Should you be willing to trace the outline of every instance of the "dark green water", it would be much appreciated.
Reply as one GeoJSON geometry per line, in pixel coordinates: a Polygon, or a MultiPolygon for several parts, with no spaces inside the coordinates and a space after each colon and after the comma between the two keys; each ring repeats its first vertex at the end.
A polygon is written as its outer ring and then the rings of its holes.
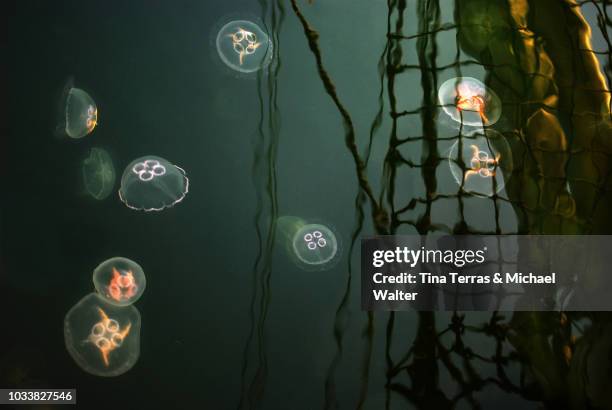
{"type": "MultiPolygon", "coordinates": [[[[210,36],[228,17],[271,19],[258,1],[20,1],[8,11],[8,132],[2,144],[3,196],[0,289],[3,314],[0,349],[0,386],[16,387],[13,369],[24,369],[25,375],[19,379],[19,387],[77,388],[80,408],[237,408],[243,389],[240,382],[265,387],[258,409],[321,409],[330,399],[325,380],[336,352],[333,321],[346,289],[348,254],[356,219],[354,201],[358,192],[355,165],[344,143],[344,128],[338,112],[325,92],[302,28],[289,3],[284,4],[285,19],[277,21],[280,63],[276,80],[278,132],[258,131],[262,110],[267,119],[269,90],[267,78],[239,78],[219,61],[210,36]],[[63,315],[92,289],[91,272],[102,261],[115,255],[133,259],[143,266],[149,285],[136,305],[142,315],[141,354],[137,365],[122,377],[98,378],[85,373],[73,361],[64,347],[63,315]],[[265,229],[271,217],[266,180],[272,163],[276,177],[277,216],[291,215],[324,221],[334,227],[342,241],[342,260],[330,270],[307,272],[295,266],[277,241],[271,254],[270,296],[261,350],[255,341],[243,355],[253,321],[250,316],[253,291],[261,297],[253,269],[260,248],[267,238],[265,229]],[[119,176],[130,161],[142,155],[160,155],[185,169],[191,181],[190,192],[183,203],[159,213],[132,212],[113,194],[104,201],[91,200],[81,187],[81,163],[93,146],[109,150],[119,176]],[[99,107],[99,125],[91,135],[75,142],[53,138],[57,97],[67,76],[74,76],[76,85],[90,92],[99,107]],[[265,351],[268,365],[265,380],[256,377],[258,353],[265,351]],[[264,242],[257,239],[256,224],[264,228],[264,242]],[[266,150],[272,145],[278,151],[271,158],[266,150]],[[246,377],[240,377],[247,358],[246,377]],[[264,207],[258,220],[258,202],[264,207]]],[[[360,150],[366,149],[370,126],[379,108],[378,60],[386,43],[387,8],[384,1],[316,1],[299,5],[319,35],[326,68],[353,120],[360,150]]],[[[362,360],[369,346],[363,333],[368,316],[359,309],[358,267],[349,294],[341,361],[333,374],[334,395],[338,408],[356,408],[364,385],[363,368],[370,368],[365,409],[385,409],[385,315],[376,315],[372,358],[368,366],[362,360]]],[[[484,409],[537,408],[538,404],[490,386],[476,394],[484,409]]],[[[416,313],[398,314],[394,338],[398,355],[415,337],[416,313]]],[[[387,139],[374,143],[368,174],[374,187],[378,189],[387,139]]],[[[421,104],[419,76],[406,78],[400,98],[407,108],[421,104]]],[[[490,209],[479,203],[470,208],[469,223],[477,229],[492,224],[490,209]]],[[[404,203],[423,189],[415,180],[420,176],[408,176],[399,195],[404,203]]],[[[441,41],[438,57],[441,64],[454,59],[454,45],[441,41]]],[[[472,336],[471,345],[488,352],[495,347],[486,337],[472,336]]],[[[438,222],[451,223],[455,209],[442,207],[435,211],[438,222]]],[[[510,208],[500,218],[507,233],[517,228],[510,208]]],[[[392,400],[389,409],[414,408],[398,396],[392,400]]],[[[443,19],[452,20],[452,2],[442,2],[443,19]]],[[[470,314],[469,321],[477,324],[488,319],[488,314],[470,314]]],[[[439,377],[450,393],[457,389],[446,374],[439,377]]],[[[362,234],[374,234],[367,210],[362,234]]],[[[466,69],[463,74],[477,76],[485,72],[480,66],[466,69]]],[[[419,16],[414,12],[406,26],[409,32],[419,16]]],[[[440,180],[440,187],[453,185],[448,175],[440,180]]],[[[390,128],[385,120],[379,131],[384,136],[390,128]]],[[[358,250],[352,254],[353,266],[358,266],[358,250]]],[[[440,323],[447,323],[448,314],[439,316],[440,323]]],[[[508,370],[513,377],[519,377],[517,368],[508,370]]]]}

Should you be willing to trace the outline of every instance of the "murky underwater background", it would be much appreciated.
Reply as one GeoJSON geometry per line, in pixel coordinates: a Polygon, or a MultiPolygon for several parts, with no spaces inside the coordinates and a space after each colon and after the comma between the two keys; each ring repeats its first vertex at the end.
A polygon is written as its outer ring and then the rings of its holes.
{"type": "MultiPolygon", "coordinates": [[[[394,315],[392,345],[388,345],[389,315],[361,313],[359,299],[359,250],[351,253],[353,281],[346,293],[351,237],[359,225],[358,186],[355,161],[345,143],[346,129],[340,113],[324,87],[302,26],[289,2],[247,1],[114,1],[20,1],[8,15],[8,104],[9,134],[3,143],[2,262],[0,274],[2,321],[0,360],[0,387],[78,388],[78,402],[82,407],[133,408],[253,408],[290,410],[332,408],[472,408],[471,397],[485,409],[540,409],[541,401],[490,383],[452,406],[434,391],[422,402],[405,400],[412,393],[386,390],[389,351],[396,361],[409,351],[417,333],[418,315],[413,311],[394,315]],[[99,378],[83,372],[72,360],[64,347],[63,320],[68,309],[93,289],[91,275],[96,265],[115,255],[137,260],[147,275],[147,290],[136,306],[142,315],[141,356],[134,369],[117,378],[99,378]],[[185,202],[159,213],[141,213],[125,208],[115,193],[101,202],[87,196],[81,181],[81,164],[93,146],[109,151],[119,176],[132,159],[145,155],[160,155],[185,169],[192,183],[185,202]],[[309,272],[296,267],[277,236],[270,254],[265,252],[271,220],[287,214],[333,225],[342,243],[342,260],[330,270],[309,272]],[[265,74],[241,78],[220,62],[212,41],[221,25],[234,17],[265,21],[279,55],[265,74]],[[92,134],[76,142],[54,139],[56,103],[64,81],[72,74],[76,85],[88,91],[99,106],[99,125],[92,134]]],[[[316,32],[324,67],[352,121],[359,153],[367,151],[372,124],[381,110],[366,174],[374,193],[385,187],[383,171],[392,125],[387,91],[381,83],[379,63],[388,43],[388,3],[381,0],[297,1],[303,15],[316,32]]],[[[520,224],[511,205],[467,197],[463,222],[474,231],[518,232],[520,224]]],[[[441,24],[454,22],[455,1],[407,1],[402,33],[408,37],[423,28],[434,2],[439,6],[441,24]]],[[[404,110],[418,109],[424,102],[422,73],[417,70],[395,82],[396,104],[404,110]]],[[[403,206],[427,191],[419,168],[396,176],[394,201],[403,206]]],[[[451,65],[457,56],[456,29],[441,32],[433,55],[438,66],[451,65]]],[[[464,342],[481,356],[492,357],[497,342],[483,333],[466,333],[464,342]]],[[[430,372],[432,381],[450,398],[463,389],[444,368],[430,372]]],[[[431,210],[430,224],[458,224],[456,205],[446,204],[431,210]]],[[[593,29],[593,48],[607,73],[609,45],[600,29],[593,29]]],[[[397,124],[399,136],[422,135],[422,119],[413,117],[397,124]]],[[[606,4],[584,3],[583,14],[593,28],[606,4]]],[[[377,233],[369,205],[365,206],[361,236],[377,233]]],[[[438,190],[457,191],[450,173],[439,171],[438,190]]],[[[404,44],[405,64],[418,64],[417,44],[404,44]]],[[[462,68],[462,75],[485,79],[486,69],[476,64],[462,68]]],[[[466,322],[477,326],[490,320],[490,313],[467,313],[466,322]]],[[[474,362],[483,379],[496,374],[495,364],[474,362]]],[[[420,143],[403,148],[406,157],[421,158],[424,148],[420,143]]],[[[519,385],[519,363],[508,363],[507,375],[519,385]]],[[[454,67],[440,73],[438,85],[456,75],[454,67]]],[[[440,313],[434,320],[445,329],[452,314],[440,313]]],[[[456,133],[439,120],[439,135],[456,133]]],[[[421,203],[410,210],[416,220],[425,210],[421,203]]],[[[394,232],[417,233],[417,228],[403,225],[394,232]]]]}

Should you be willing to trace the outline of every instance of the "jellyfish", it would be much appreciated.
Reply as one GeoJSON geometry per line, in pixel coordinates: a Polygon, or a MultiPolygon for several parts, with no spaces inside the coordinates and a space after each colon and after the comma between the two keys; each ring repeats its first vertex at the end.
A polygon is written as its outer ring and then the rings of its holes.
{"type": "Polygon", "coordinates": [[[227,66],[236,71],[243,73],[251,73],[263,68],[269,64],[272,58],[272,43],[268,35],[256,24],[250,21],[242,20],[236,20],[228,23],[223,26],[218,33],[216,39],[216,47],[220,58],[227,66]]]}
{"type": "Polygon", "coordinates": [[[499,119],[501,115],[501,101],[495,92],[481,82],[471,77],[458,77],[447,80],[443,83],[439,89],[438,94],[438,100],[444,111],[451,119],[458,123],[469,126],[489,126],[495,124],[499,119]]]}
{"type": "Polygon", "coordinates": [[[288,216],[285,216],[278,219],[277,226],[286,244],[288,253],[298,266],[308,270],[318,270],[327,269],[334,265],[338,260],[340,255],[339,248],[339,242],[335,233],[330,227],[320,223],[308,223],[300,218],[288,216]]]}
{"type": "Polygon", "coordinates": [[[66,347],[70,355],[83,370],[94,375],[108,377],[121,375],[131,369],[138,360],[140,352],[140,329],[141,323],[140,314],[134,306],[127,306],[121,307],[113,305],[96,293],[90,293],[69,310],[64,321],[64,335],[66,347]]]}
{"type": "Polygon", "coordinates": [[[465,192],[487,197],[499,192],[504,188],[506,180],[510,178],[513,167],[512,153],[509,145],[503,135],[493,129],[488,129],[468,136],[462,135],[450,148],[448,161],[454,180],[465,192]]]}
{"type": "Polygon", "coordinates": [[[183,169],[160,157],[154,156],[144,156],[136,159],[129,164],[123,172],[119,194],[121,201],[128,207],[135,210],[152,211],[160,211],[169,208],[182,201],[188,192],[189,182],[183,169]]]}
{"type": "Polygon", "coordinates": [[[86,91],[74,87],[74,83],[71,77],[65,85],[61,97],[58,108],[58,124],[56,130],[56,136],[66,136],[70,138],[77,139],[81,138],[91,133],[98,123],[98,109],[93,99],[86,91]]]}
{"type": "Polygon", "coordinates": [[[95,147],[91,149],[88,157],[84,159],[82,167],[83,179],[86,190],[92,197],[98,200],[104,200],[110,193],[114,185],[116,176],[115,169],[111,158],[107,151],[103,149],[95,147]]]}
{"type": "Polygon", "coordinates": [[[135,262],[129,259],[121,257],[113,257],[103,262],[94,270],[93,277],[94,286],[96,290],[108,303],[119,306],[125,306],[130,305],[137,301],[142,295],[146,286],[146,280],[143,269],[135,262]]]}

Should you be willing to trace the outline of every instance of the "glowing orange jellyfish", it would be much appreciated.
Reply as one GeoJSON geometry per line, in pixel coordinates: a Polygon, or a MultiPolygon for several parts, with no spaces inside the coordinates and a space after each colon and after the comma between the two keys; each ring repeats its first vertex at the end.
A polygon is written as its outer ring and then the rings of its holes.
{"type": "Polygon", "coordinates": [[[64,320],[64,338],[67,351],[78,366],[85,371],[96,376],[107,377],[118,376],[128,371],[137,363],[140,353],[140,341],[141,319],[140,314],[135,306],[112,304],[108,298],[98,293],[92,293],[85,296],[68,311],[64,320]]]}
{"type": "Polygon", "coordinates": [[[479,127],[492,125],[498,121],[501,115],[502,107],[501,101],[495,92],[478,80],[470,77],[457,77],[445,81],[440,87],[438,91],[438,99],[442,109],[451,119],[457,123],[472,127],[479,127]]]}
{"type": "Polygon", "coordinates": [[[127,306],[132,304],[140,298],[146,287],[146,279],[142,267],[135,262],[129,259],[121,257],[113,257],[101,263],[94,271],[93,280],[96,291],[109,303],[116,306],[127,306]]]}
{"type": "Polygon", "coordinates": [[[492,177],[496,175],[496,170],[498,166],[501,156],[498,152],[494,158],[490,158],[488,153],[480,150],[476,145],[471,145],[470,148],[472,151],[472,157],[470,163],[471,168],[465,171],[464,180],[467,180],[469,176],[478,175],[484,178],[492,177]]]}
{"type": "Polygon", "coordinates": [[[89,341],[95,345],[101,353],[105,366],[109,367],[109,354],[122,345],[125,338],[129,333],[131,327],[131,323],[128,323],[123,330],[120,328],[119,324],[116,320],[109,318],[102,308],[97,308],[99,315],[100,313],[101,320],[92,327],[89,337],[89,341]]]}
{"type": "Polygon", "coordinates": [[[122,274],[114,267],[112,267],[112,277],[108,286],[108,295],[114,300],[118,302],[123,302],[132,299],[137,294],[138,288],[132,271],[130,270],[122,274]]]}
{"type": "Polygon", "coordinates": [[[461,135],[448,151],[448,164],[454,180],[461,190],[470,194],[487,197],[497,193],[502,193],[506,182],[511,178],[513,171],[513,158],[511,149],[504,135],[490,128],[481,129],[480,132],[475,132],[468,135],[461,135]]]}
{"type": "Polygon", "coordinates": [[[245,20],[235,20],[226,23],[215,35],[216,39],[215,41],[218,54],[222,61],[230,68],[241,73],[251,73],[259,70],[267,66],[273,58],[273,45],[267,33],[257,24],[251,21],[245,20]]]}

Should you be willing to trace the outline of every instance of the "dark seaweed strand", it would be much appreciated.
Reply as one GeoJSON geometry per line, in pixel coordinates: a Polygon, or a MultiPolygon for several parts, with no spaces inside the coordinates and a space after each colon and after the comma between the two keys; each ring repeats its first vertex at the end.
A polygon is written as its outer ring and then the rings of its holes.
{"type": "Polygon", "coordinates": [[[276,156],[278,141],[278,129],[277,78],[280,66],[278,34],[284,18],[284,10],[281,5],[280,18],[277,22],[276,9],[277,5],[273,4],[271,8],[271,31],[265,23],[268,12],[268,4],[262,0],[260,4],[262,8],[263,21],[273,40],[273,58],[264,77],[262,69],[257,73],[257,89],[260,111],[254,161],[252,171],[257,197],[255,220],[255,227],[259,245],[256,259],[253,268],[253,288],[250,305],[250,328],[243,354],[243,361],[241,373],[241,394],[237,409],[256,408],[263,396],[267,374],[267,354],[265,334],[265,322],[271,296],[269,286],[272,269],[272,250],[274,245],[278,212],[278,205],[276,187],[276,156]],[[256,337],[257,364],[251,381],[247,383],[249,364],[249,356],[256,337]],[[266,86],[267,100],[264,99],[264,83],[266,86]],[[270,220],[266,226],[266,219],[270,220]]]}
{"type": "MultiPolygon", "coordinates": [[[[262,93],[260,74],[258,72],[257,86],[257,90],[260,113],[257,140],[255,144],[253,164],[251,169],[252,181],[255,187],[256,203],[256,209],[254,219],[254,226],[258,245],[256,258],[253,264],[252,273],[253,279],[251,297],[249,305],[249,319],[250,325],[248,334],[243,353],[241,372],[241,392],[238,406],[238,410],[245,408],[245,397],[247,390],[247,374],[249,367],[251,347],[255,334],[259,334],[258,328],[259,320],[255,319],[261,315],[256,312],[257,301],[264,296],[259,293],[262,274],[260,266],[261,266],[265,257],[264,253],[265,241],[263,230],[260,223],[264,217],[264,199],[262,193],[263,191],[259,186],[261,178],[261,170],[265,149],[265,139],[262,132],[263,128],[264,114],[264,101],[262,93]]],[[[261,346],[256,342],[256,348],[259,353],[261,346]]]]}
{"type": "MultiPolygon", "coordinates": [[[[364,155],[366,167],[370,158],[373,143],[375,136],[383,122],[384,106],[385,108],[384,98],[386,71],[386,66],[385,61],[391,42],[390,34],[391,30],[391,16],[388,12],[387,19],[387,25],[385,46],[379,58],[378,66],[377,66],[379,74],[379,85],[378,104],[379,108],[371,124],[368,145],[364,155]]],[[[387,9],[391,10],[394,6],[397,0],[387,0],[387,9]]]]}
{"type": "MultiPolygon", "coordinates": [[[[353,233],[349,254],[349,268],[345,293],[336,314],[334,334],[337,350],[336,354],[328,370],[325,385],[325,408],[330,409],[336,406],[334,374],[341,358],[343,333],[342,322],[347,307],[352,275],[351,255],[363,224],[363,207],[366,197],[370,200],[375,229],[380,233],[385,233],[387,229],[387,219],[386,212],[376,201],[366,175],[366,165],[359,155],[353,123],[349,113],[341,102],[336,92],[334,84],[323,66],[321,53],[318,44],[318,33],[312,29],[301,12],[295,0],[291,0],[292,7],[303,27],[309,46],[315,57],[318,72],[327,93],[332,99],[343,119],[345,131],[345,143],[351,154],[355,163],[357,176],[360,189],[355,202],[356,208],[357,227],[353,233]]],[[[365,401],[367,393],[367,384],[369,372],[369,366],[373,336],[373,319],[370,315],[365,333],[368,341],[364,359],[367,363],[362,376],[362,384],[358,406],[361,407],[365,401]]]]}
{"type": "MultiPolygon", "coordinates": [[[[388,186],[392,186],[396,175],[395,170],[391,171],[394,167],[397,154],[396,148],[397,144],[397,125],[398,119],[394,114],[397,110],[397,99],[395,96],[395,78],[400,69],[402,58],[402,48],[400,38],[391,34],[391,20],[394,13],[394,8],[397,7],[397,19],[395,23],[394,34],[402,35],[404,20],[404,15],[407,4],[405,0],[388,1],[388,27],[387,40],[390,44],[387,48],[386,63],[387,83],[387,93],[391,115],[391,131],[389,139],[389,146],[384,163],[383,178],[380,196],[381,202],[384,197],[384,193],[388,186]]],[[[391,358],[391,351],[395,318],[396,313],[392,311],[389,315],[386,328],[386,336],[385,353],[387,365],[387,374],[394,364],[391,358]]],[[[391,210],[390,233],[395,234],[397,225],[395,217],[396,213],[393,199],[388,202],[391,210]]],[[[385,401],[386,409],[389,409],[391,405],[391,389],[385,389],[385,401]]],[[[393,196],[391,189],[387,199],[393,196]]],[[[387,378],[387,386],[390,384],[391,380],[387,378]]]]}
{"type": "MultiPolygon", "coordinates": [[[[383,122],[383,115],[385,104],[384,100],[385,82],[385,77],[387,80],[387,88],[391,84],[393,84],[394,74],[390,69],[393,65],[388,64],[389,57],[396,54],[391,52],[391,50],[400,50],[396,43],[396,39],[391,36],[392,11],[397,4],[397,0],[387,0],[386,43],[378,62],[379,80],[380,89],[378,97],[379,109],[375,116],[370,128],[369,139],[367,149],[365,155],[366,166],[370,157],[373,142],[376,134],[383,122]]],[[[369,383],[369,377],[373,348],[375,324],[373,312],[367,312],[367,323],[364,329],[364,336],[366,339],[366,347],[363,355],[362,374],[362,386],[357,406],[358,409],[362,409],[366,402],[369,383]]],[[[379,201],[382,205],[385,189],[386,180],[383,173],[383,178],[379,201]]],[[[390,103],[392,106],[395,102],[392,92],[389,96],[390,103]]],[[[388,395],[386,398],[386,406],[391,405],[388,395]]],[[[390,209],[393,210],[393,203],[390,203],[390,209]]],[[[393,131],[391,138],[396,134],[393,131]]],[[[390,312],[392,317],[395,312],[390,312]]],[[[404,4],[405,0],[399,0],[404,4]]],[[[391,230],[387,233],[394,233],[391,230]]],[[[354,233],[358,234],[358,230],[354,233]]],[[[354,237],[354,241],[358,238],[354,237]]],[[[401,21],[399,24],[401,28],[401,21]]],[[[395,127],[395,121],[393,125],[395,127]]]]}
{"type": "MultiPolygon", "coordinates": [[[[364,216],[364,206],[367,199],[361,189],[357,194],[355,201],[356,225],[352,235],[349,251],[347,280],[344,294],[336,311],[334,323],[334,337],[336,345],[336,352],[328,369],[325,384],[325,409],[331,409],[337,407],[335,392],[335,373],[342,357],[344,332],[348,325],[348,307],[352,275],[352,254],[359,236],[363,228],[364,216]]],[[[384,108],[384,86],[386,74],[385,67],[385,58],[390,45],[390,27],[391,17],[388,13],[387,20],[387,41],[379,59],[378,65],[380,90],[378,96],[378,102],[379,108],[371,124],[368,143],[364,155],[364,163],[366,168],[369,161],[373,143],[376,134],[382,124],[384,108]]],[[[373,351],[374,319],[372,312],[367,313],[367,323],[364,329],[364,335],[367,341],[363,356],[362,375],[362,384],[356,409],[361,409],[366,404],[371,359],[373,351]]],[[[394,5],[397,0],[387,0],[394,5]]],[[[392,9],[389,5],[388,10],[392,9]]]]}
{"type": "MultiPolygon", "coordinates": [[[[457,198],[460,223],[461,227],[456,227],[455,231],[464,231],[468,229],[465,223],[465,205],[463,197],[461,194],[464,182],[463,180],[459,189],[459,193],[457,198]]],[[[459,31],[457,28],[455,37],[456,53],[454,62],[455,64],[455,74],[457,78],[462,77],[461,62],[460,64],[461,53],[459,45],[459,31]]],[[[455,8],[454,13],[455,21],[459,21],[461,9],[460,1],[454,0],[454,6],[455,8]]],[[[462,152],[462,141],[460,137],[463,125],[461,123],[459,133],[457,136],[459,143],[458,152],[462,152]]],[[[459,161],[459,167],[464,170],[463,158],[459,155],[458,157],[459,161]]]]}
{"type": "MultiPolygon", "coordinates": [[[[394,114],[397,110],[397,99],[395,96],[395,84],[396,74],[399,72],[402,58],[402,50],[401,43],[396,36],[391,36],[387,34],[388,43],[386,59],[387,87],[387,92],[389,103],[389,107],[392,114],[392,120],[387,152],[385,156],[381,189],[379,196],[379,201],[383,203],[386,192],[388,202],[391,212],[391,230],[394,225],[394,202],[389,200],[393,195],[393,183],[396,174],[397,144],[397,118],[394,114]]],[[[395,25],[395,34],[402,35],[404,12],[406,5],[406,0],[400,0],[397,4],[398,10],[398,16],[395,25]]],[[[395,4],[388,4],[389,14],[388,20],[392,18],[392,9],[395,4]]]]}
{"type": "Polygon", "coordinates": [[[356,135],[352,120],[348,112],[340,100],[336,92],[335,86],[324,67],[322,61],[322,56],[318,44],[318,33],[312,29],[297,5],[296,0],[291,0],[292,7],[295,13],[302,25],[310,48],[315,58],[318,72],[327,93],[331,98],[342,117],[345,130],[345,143],[351,154],[356,168],[356,173],[360,189],[364,191],[370,201],[375,228],[378,233],[382,234],[387,232],[387,214],[383,207],[377,202],[367,178],[364,162],[359,154],[356,142],[356,135]]]}
{"type": "MultiPolygon", "coordinates": [[[[418,312],[418,322],[417,333],[413,346],[413,358],[414,370],[410,377],[419,402],[426,407],[433,408],[439,408],[445,405],[446,401],[441,401],[439,395],[438,365],[435,359],[436,353],[436,320],[434,312],[418,312]]],[[[435,107],[437,100],[437,75],[436,68],[437,46],[435,42],[435,34],[440,26],[440,8],[437,0],[418,0],[417,5],[419,24],[419,32],[433,32],[434,34],[418,37],[416,45],[421,74],[421,85],[423,92],[423,102],[425,107],[435,107]]],[[[436,110],[429,108],[425,108],[421,113],[424,141],[423,151],[421,155],[422,159],[421,175],[424,180],[427,200],[425,211],[419,218],[415,227],[420,234],[426,235],[432,227],[431,220],[431,206],[437,190],[436,171],[439,161],[437,145],[437,131],[435,122],[436,110]]],[[[393,389],[394,385],[389,386],[393,389]]]]}
{"type": "Polygon", "coordinates": [[[269,145],[267,154],[268,162],[268,194],[270,198],[270,221],[268,227],[269,232],[266,252],[267,262],[263,277],[264,280],[262,290],[266,296],[261,302],[261,311],[259,329],[260,345],[264,347],[260,353],[262,367],[261,371],[263,380],[261,392],[254,392],[258,395],[251,397],[252,408],[262,399],[268,367],[267,359],[265,325],[269,310],[271,297],[270,286],[272,274],[272,254],[276,236],[276,229],[278,217],[278,205],[276,165],[278,148],[280,111],[277,100],[278,94],[278,76],[281,68],[280,49],[280,38],[278,34],[282,27],[285,13],[282,1],[278,0],[271,6],[271,31],[275,46],[273,50],[274,54],[273,61],[268,67],[267,77],[268,81],[268,131],[271,141],[269,145]]]}
{"type": "MultiPolygon", "coordinates": [[[[367,198],[363,192],[359,191],[355,199],[356,220],[356,224],[351,237],[351,242],[348,253],[348,265],[345,289],[343,296],[335,313],[333,333],[336,351],[326,373],[326,377],[324,385],[324,409],[329,410],[337,408],[335,375],[342,358],[344,333],[348,326],[350,293],[352,281],[352,255],[359,236],[362,230],[365,217],[364,206],[367,198]]],[[[362,376],[363,380],[360,397],[360,404],[362,396],[364,402],[367,389],[367,373],[362,376]]],[[[367,346],[371,346],[370,342],[367,346]]]]}

